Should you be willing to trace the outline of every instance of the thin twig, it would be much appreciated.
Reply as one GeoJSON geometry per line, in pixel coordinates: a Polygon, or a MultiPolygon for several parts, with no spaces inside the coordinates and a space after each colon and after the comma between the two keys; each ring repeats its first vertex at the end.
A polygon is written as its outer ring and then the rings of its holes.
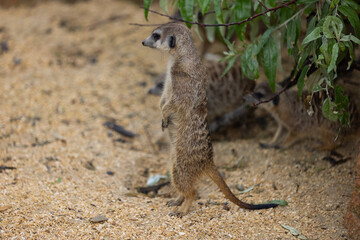
{"type": "Polygon", "coordinates": [[[262,5],[267,11],[269,9],[264,5],[265,4],[261,2],[263,1],[257,0],[261,6],[262,5]]]}
{"type": "Polygon", "coordinates": [[[273,8],[268,9],[260,13],[254,15],[250,17],[239,22],[226,23],[222,24],[208,24],[197,22],[188,21],[183,19],[176,18],[166,14],[163,14],[159,12],[143,7],[140,8],[142,8],[149,11],[150,12],[164,17],[168,17],[170,19],[175,21],[182,22],[195,25],[199,25],[205,27],[211,27],[224,26],[226,27],[236,25],[240,25],[246,22],[248,22],[256,18],[264,15],[268,13],[269,12],[275,11],[281,8],[286,7],[289,5],[296,3],[297,0],[292,0],[292,1],[285,3],[273,8]]]}
{"type": "Polygon", "coordinates": [[[151,27],[155,26],[159,26],[163,24],[143,24],[133,23],[129,23],[129,25],[137,26],[146,27],[150,27],[151,25],[151,27]]]}
{"type": "Polygon", "coordinates": [[[301,9],[296,13],[288,19],[281,24],[276,27],[273,31],[275,31],[281,28],[286,25],[292,20],[302,13],[304,12],[302,11],[304,11],[306,7],[305,7],[301,9]]]}
{"type": "Polygon", "coordinates": [[[279,92],[270,98],[266,100],[259,100],[254,94],[250,94],[253,95],[251,96],[258,100],[258,102],[252,104],[253,107],[254,105],[254,107],[259,105],[265,103],[269,102],[273,100],[284,92],[288,89],[288,86],[290,82],[288,82],[279,92]]]}

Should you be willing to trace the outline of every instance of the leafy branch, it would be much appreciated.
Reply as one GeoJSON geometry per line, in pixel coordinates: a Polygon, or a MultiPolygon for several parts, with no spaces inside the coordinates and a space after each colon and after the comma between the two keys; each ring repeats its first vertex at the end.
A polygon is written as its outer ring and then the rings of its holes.
{"type": "Polygon", "coordinates": [[[151,0],[144,0],[144,11],[146,20],[149,12],[164,16],[172,20],[186,23],[189,27],[193,26],[196,32],[199,32],[199,27],[204,27],[207,40],[212,43],[216,38],[226,44],[228,50],[224,52],[224,57],[221,61],[226,61],[228,64],[223,75],[232,67],[234,63],[240,60],[242,73],[250,79],[257,79],[260,75],[260,68],[262,68],[269,82],[271,89],[275,92],[276,78],[277,72],[282,69],[282,50],[286,49],[289,56],[295,60],[294,70],[286,82],[284,89],[297,85],[299,98],[303,95],[303,90],[307,90],[310,100],[315,92],[323,92],[326,97],[322,105],[323,115],[330,120],[340,122],[342,126],[349,125],[350,119],[348,112],[348,99],[342,87],[337,84],[338,75],[345,70],[360,69],[359,63],[355,61],[355,50],[360,44],[360,3],[356,0],[291,0],[279,3],[274,0],[160,0],[159,3],[165,14],[150,10],[151,0]],[[181,18],[167,15],[170,2],[180,10],[181,18]],[[234,42],[235,36],[241,41],[234,42]]]}
{"type": "MultiPolygon", "coordinates": [[[[219,26],[227,27],[235,25],[240,25],[253,20],[254,19],[267,14],[267,13],[275,11],[281,8],[286,7],[292,4],[296,3],[297,0],[292,0],[292,1],[285,3],[282,4],[276,7],[271,8],[269,9],[265,7],[267,9],[266,10],[260,13],[256,14],[241,21],[237,22],[226,23],[216,24],[208,24],[196,21],[191,21],[180,18],[174,17],[167,14],[163,14],[154,10],[152,10],[147,7],[140,7],[144,9],[145,15],[146,17],[149,11],[150,12],[164,17],[168,17],[171,20],[182,22],[193,25],[197,25],[205,27],[221,27],[219,26]]],[[[265,6],[261,1],[257,1],[262,5],[265,6]]]]}

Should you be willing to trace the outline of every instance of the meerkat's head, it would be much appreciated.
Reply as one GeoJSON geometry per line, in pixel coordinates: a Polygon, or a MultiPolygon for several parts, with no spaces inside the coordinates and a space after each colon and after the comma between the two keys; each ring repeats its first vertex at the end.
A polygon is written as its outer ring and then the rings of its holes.
{"type": "Polygon", "coordinates": [[[148,47],[171,52],[176,52],[178,45],[184,45],[191,42],[190,32],[188,28],[184,25],[179,23],[169,23],[162,25],[154,30],[151,35],[142,42],[143,45],[148,47]]]}
{"type": "MultiPolygon", "coordinates": [[[[252,96],[255,100],[254,102],[256,103],[260,101],[265,101],[270,99],[273,98],[270,102],[263,103],[258,106],[267,110],[270,110],[278,105],[280,100],[280,97],[275,93],[271,90],[268,82],[262,82],[256,86],[252,95],[252,96]]],[[[279,87],[277,85],[276,87],[277,91],[279,87]]]]}

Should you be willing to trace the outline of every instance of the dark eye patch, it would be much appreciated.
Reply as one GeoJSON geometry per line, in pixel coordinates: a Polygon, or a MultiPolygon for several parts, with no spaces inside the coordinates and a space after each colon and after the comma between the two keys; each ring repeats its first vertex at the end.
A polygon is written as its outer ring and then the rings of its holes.
{"type": "Polygon", "coordinates": [[[260,99],[264,97],[264,94],[263,94],[259,92],[255,92],[254,95],[256,98],[260,99]]]}
{"type": "Polygon", "coordinates": [[[160,35],[158,33],[154,33],[153,32],[152,37],[154,40],[154,41],[158,41],[156,40],[160,39],[160,35]]]}
{"type": "Polygon", "coordinates": [[[279,101],[280,99],[278,94],[273,100],[273,104],[276,105],[280,104],[279,103],[279,101]]]}

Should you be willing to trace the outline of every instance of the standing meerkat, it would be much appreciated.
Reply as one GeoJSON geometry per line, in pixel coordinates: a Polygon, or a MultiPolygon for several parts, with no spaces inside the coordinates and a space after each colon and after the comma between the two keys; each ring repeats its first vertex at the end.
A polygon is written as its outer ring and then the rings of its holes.
{"type": "Polygon", "coordinates": [[[195,183],[201,176],[206,175],[210,177],[218,186],[227,198],[241,208],[250,209],[263,209],[276,207],[278,204],[264,204],[254,205],[243,202],[236,197],[225,182],[215,166],[213,159],[213,149],[208,129],[207,116],[207,94],[206,96],[207,73],[192,41],[190,31],[185,25],[177,23],[168,23],[156,28],[149,37],[141,43],[145,46],[162,50],[170,53],[170,58],[163,91],[160,102],[160,107],[162,115],[162,127],[168,129],[170,140],[170,155],[172,167],[171,172],[172,184],[178,192],[179,196],[176,200],[168,203],[169,206],[181,206],[178,212],[180,214],[186,214],[195,198],[196,194],[194,187],[195,183]]]}
{"type": "MultiPolygon", "coordinates": [[[[287,148],[299,141],[303,139],[310,139],[319,140],[322,142],[318,149],[328,150],[332,150],[339,146],[344,139],[344,135],[348,135],[350,132],[346,129],[340,134],[340,138],[336,142],[334,141],[339,133],[340,125],[338,122],[334,122],[327,119],[323,116],[321,108],[322,103],[326,96],[315,93],[311,99],[312,113],[311,117],[307,112],[307,108],[305,104],[309,105],[309,103],[304,103],[299,100],[297,91],[288,90],[277,96],[271,90],[268,82],[264,82],[256,86],[254,92],[254,96],[259,100],[267,100],[273,98],[272,101],[260,104],[259,107],[267,111],[273,117],[277,124],[277,129],[271,141],[266,144],[260,144],[264,147],[287,148]]],[[[350,100],[349,109],[350,119],[352,130],[356,129],[359,122],[359,116],[355,105],[350,100]]],[[[308,94],[304,91],[302,98],[304,101],[308,94]]],[[[278,91],[282,88],[277,85],[276,90],[278,91]]]]}

